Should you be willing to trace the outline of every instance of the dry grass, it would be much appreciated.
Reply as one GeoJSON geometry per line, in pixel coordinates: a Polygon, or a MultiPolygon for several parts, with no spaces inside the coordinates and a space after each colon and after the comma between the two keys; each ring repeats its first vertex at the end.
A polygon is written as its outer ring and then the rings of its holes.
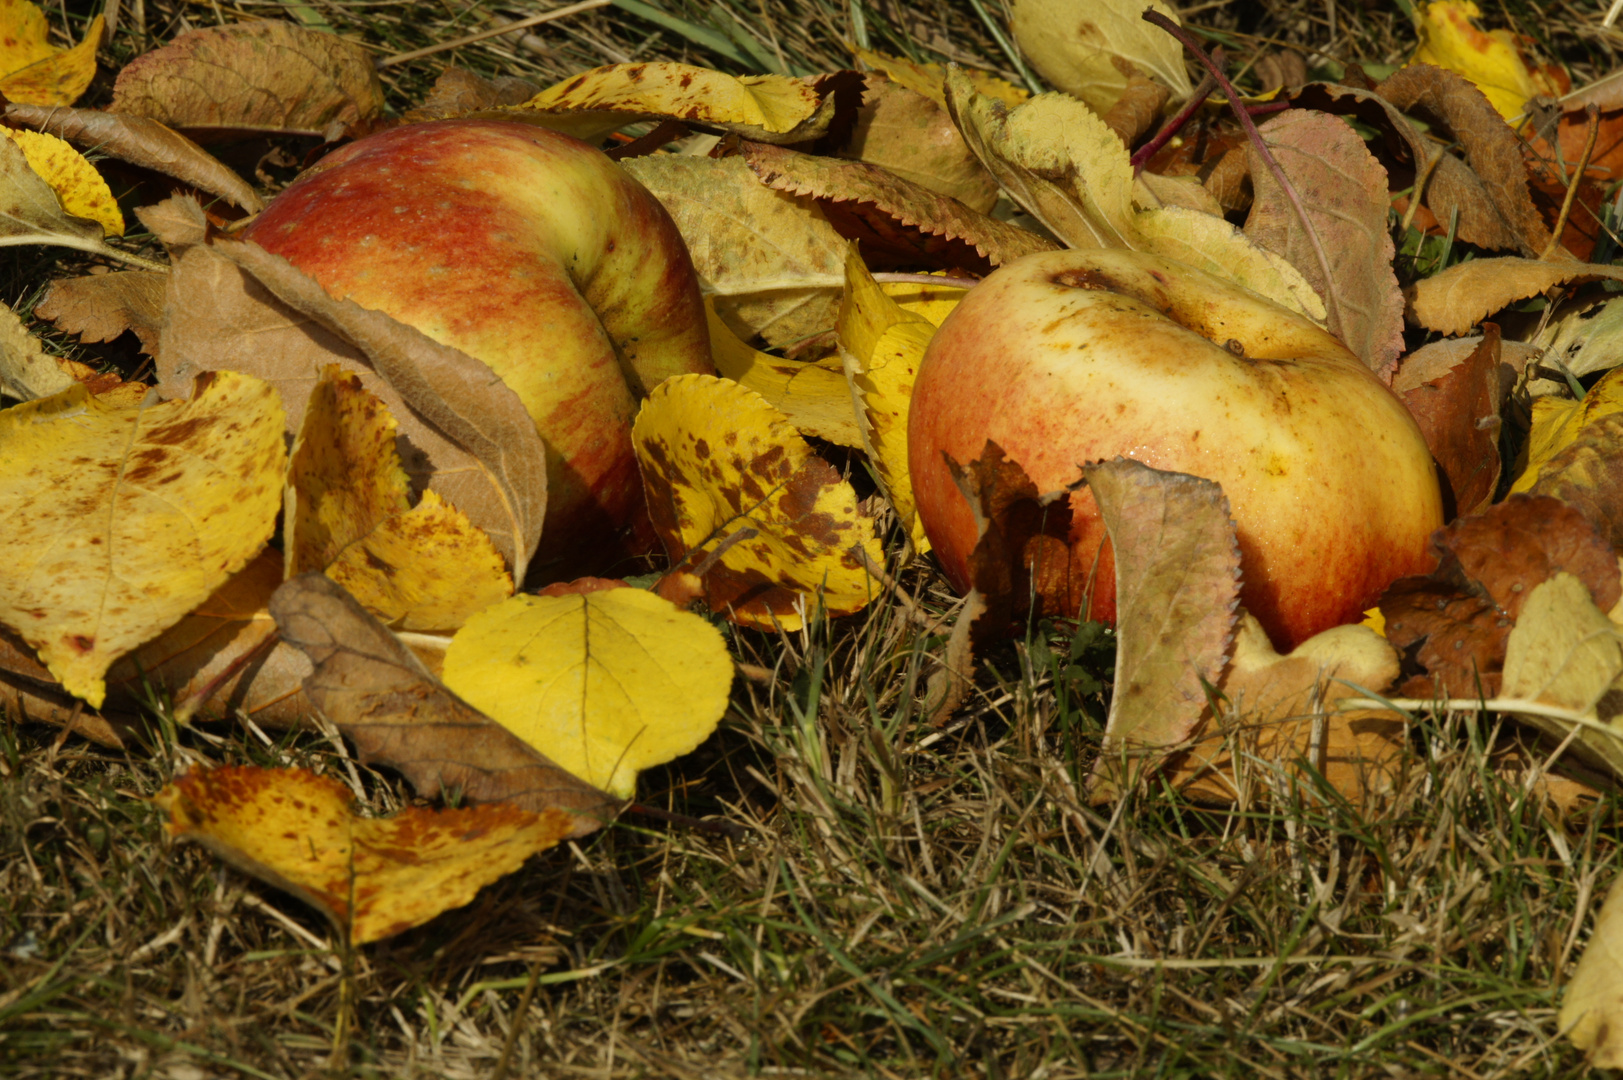
{"type": "MultiPolygon", "coordinates": [[[[860,616],[783,637],[732,631],[736,654],[773,672],[770,682],[739,682],[723,731],[693,755],[643,777],[648,805],[743,825],[742,841],[628,818],[606,832],[537,859],[468,906],[391,941],[348,954],[315,915],[189,846],[170,845],[147,798],[187,763],[299,764],[356,778],[369,811],[388,812],[410,796],[397,779],[356,769],[332,743],[310,734],[273,736],[225,723],[179,733],[156,710],[143,747],[117,754],[11,719],[0,731],[0,1072],[13,1077],[497,1077],[972,1076],[976,1077],[1580,1075],[1583,1060],[1557,1036],[1553,1001],[1619,859],[1610,800],[1584,821],[1566,820],[1494,774],[1487,751],[1501,733],[1462,716],[1420,718],[1413,733],[1420,766],[1388,800],[1359,816],[1326,792],[1254,765],[1248,788],[1271,797],[1227,812],[1199,809],[1160,789],[1096,809],[1078,795],[1102,730],[1111,641],[1041,629],[992,659],[972,706],[940,730],[923,722],[917,698],[943,638],[892,598],[860,616]]],[[[536,34],[544,49],[501,39],[457,53],[468,66],[547,80],[608,59],[670,57],[721,64],[681,35],[607,9],[536,34]]],[[[1208,5],[1195,16],[1238,48],[1266,39],[1303,45],[1326,57],[1391,62],[1408,41],[1401,17],[1342,4],[1208,5]]],[[[672,0],[665,8],[695,22],[733,17],[791,69],[837,63],[846,9],[820,0],[739,0],[721,7],[672,0]]],[[[305,9],[390,51],[470,32],[496,7],[311,3],[305,9]]],[[[902,39],[928,59],[931,42],[952,41],[953,58],[1007,64],[970,2],[866,4],[873,40],[902,39]]],[[[1609,71],[1612,44],[1575,5],[1569,19],[1523,17],[1571,61],[1609,71]]],[[[285,14],[292,4],[148,5],[151,38],[238,14],[285,14]]],[[[931,617],[952,605],[937,578],[914,569],[902,584],[931,617]]],[[[425,60],[390,75],[397,108],[420,95],[439,63],[425,60]]],[[[20,296],[51,271],[40,256],[22,252],[6,269],[20,296]]]]}

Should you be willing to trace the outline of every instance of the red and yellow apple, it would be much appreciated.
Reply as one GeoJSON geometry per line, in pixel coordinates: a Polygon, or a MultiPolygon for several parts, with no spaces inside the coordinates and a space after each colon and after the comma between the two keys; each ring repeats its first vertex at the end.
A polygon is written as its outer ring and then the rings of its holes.
{"type": "MultiPolygon", "coordinates": [[[[1078,482],[1082,464],[1126,455],[1153,467],[1219,481],[1236,521],[1243,579],[1240,599],[1284,650],[1329,627],[1357,619],[1395,578],[1429,569],[1427,538],[1442,525],[1441,497],[1432,456],[1407,409],[1348,348],[1315,324],[1241,287],[1181,263],[1126,251],[1090,250],[1033,254],[1000,268],[970,292],[937,331],[920,366],[909,415],[909,466],[920,516],[947,577],[963,591],[977,526],[943,459],[975,460],[989,438],[1023,467],[1041,492],[1078,482]]],[[[1073,494],[1072,565],[1097,568],[1089,615],[1107,621],[1115,618],[1114,562],[1092,493],[1083,488],[1073,494]]]]}
{"type": "Polygon", "coordinates": [[[296,180],[244,231],[244,237],[287,259],[334,296],[386,314],[484,362],[523,402],[548,447],[548,503],[541,546],[533,563],[541,574],[572,576],[598,565],[645,510],[629,429],[642,396],[670,375],[713,371],[699,286],[684,241],[661,203],[615,163],[585,142],[532,125],[502,120],[449,120],[393,128],[338,149],[296,180]]]}

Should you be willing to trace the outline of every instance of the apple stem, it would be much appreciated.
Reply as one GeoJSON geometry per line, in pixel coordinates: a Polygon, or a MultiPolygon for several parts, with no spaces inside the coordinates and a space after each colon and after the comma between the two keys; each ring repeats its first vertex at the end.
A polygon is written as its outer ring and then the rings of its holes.
{"type": "Polygon", "coordinates": [[[1333,279],[1329,260],[1317,231],[1309,220],[1298,193],[1269,149],[1233,85],[1188,31],[1159,12],[1149,9],[1140,17],[1170,34],[1192,53],[1217,83],[1226,96],[1230,107],[1254,147],[1282,189],[1315,253],[1325,283],[1324,298],[1332,332],[1340,324],[1339,313],[1333,289],[1328,286],[1333,279]]]}

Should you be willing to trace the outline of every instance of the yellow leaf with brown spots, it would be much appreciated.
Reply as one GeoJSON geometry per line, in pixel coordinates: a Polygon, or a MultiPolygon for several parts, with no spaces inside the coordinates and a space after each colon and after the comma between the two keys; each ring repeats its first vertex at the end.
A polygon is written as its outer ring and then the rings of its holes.
{"type": "Polygon", "coordinates": [[[756,391],[781,412],[802,432],[843,446],[861,448],[864,444],[842,368],[837,361],[809,363],[777,357],[755,350],[739,338],[716,313],[712,298],[705,298],[713,361],[720,374],[756,391]]]}
{"type": "Polygon", "coordinates": [[[908,464],[907,418],[913,387],[924,354],[937,326],[924,316],[907,310],[885,293],[871,275],[853,244],[846,263],[846,287],[836,330],[853,395],[861,399],[865,416],[865,447],[902,526],[907,531],[915,551],[925,553],[931,548],[914,500],[908,464]]]}
{"type": "Polygon", "coordinates": [[[282,439],[284,416],[276,391],[262,380],[222,370],[198,377],[192,398],[118,409],[92,396],[83,384],[0,412],[0,566],[0,619],[33,646],[64,688],[99,709],[105,693],[104,675],[112,661],[179,621],[250,560],[270,538],[278,510],[286,457],[282,439]]]}
{"type": "Polygon", "coordinates": [[[860,511],[854,491],[832,464],[815,455],[785,417],[757,393],[730,380],[692,374],[666,380],[644,402],[632,430],[653,522],[673,566],[702,572],[704,596],[711,609],[747,627],[798,629],[819,604],[833,617],[861,610],[873,599],[876,586],[866,567],[881,567],[884,558],[870,519],[860,511]]]}
{"type": "Polygon", "coordinates": [[[512,595],[513,582],[492,540],[434,492],[425,492],[417,506],[410,506],[409,482],[396,449],[397,423],[383,402],[362,385],[359,376],[330,364],[311,394],[289,468],[287,494],[287,578],[322,569],[371,612],[396,628],[417,631],[453,631],[470,616],[512,595]]]}
{"type": "Polygon", "coordinates": [[[42,9],[27,0],[0,0],[0,74],[8,75],[54,55],[58,51],[48,43],[48,22],[42,9]]]}
{"type": "Polygon", "coordinates": [[[734,669],[723,637],[708,621],[651,592],[625,586],[577,593],[514,597],[474,616],[454,637],[446,653],[442,678],[449,689],[575,776],[619,798],[631,798],[639,771],[691,752],[712,733],[726,710],[734,669]]]}
{"type": "Polygon", "coordinates": [[[29,20],[29,33],[37,26],[38,36],[8,57],[12,40],[22,46],[24,42],[8,33],[0,40],[0,91],[9,101],[21,104],[64,107],[72,105],[88,88],[96,73],[96,56],[105,26],[104,16],[96,15],[80,43],[67,50],[57,50],[47,44],[43,16],[33,5],[11,0],[0,8],[0,26],[13,25],[6,21],[21,8],[32,8],[39,21],[29,20]],[[10,64],[25,56],[32,57],[15,67],[10,64]]]}
{"type": "MultiPolygon", "coordinates": [[[[920,63],[861,48],[853,50],[858,60],[868,67],[883,73],[893,82],[923,95],[939,105],[945,108],[945,94],[944,90],[945,68],[937,63],[920,63]]],[[[969,68],[961,68],[966,77],[979,92],[1002,102],[1011,109],[1030,98],[1030,92],[985,71],[969,68]]]]}
{"type": "Polygon", "coordinates": [[[106,182],[86,158],[66,142],[50,134],[26,130],[0,129],[8,137],[22,149],[30,167],[52,188],[66,213],[94,221],[101,225],[103,236],[122,236],[125,228],[123,217],[106,182]]]}
{"type": "Polygon", "coordinates": [[[482,887],[518,869],[532,855],[559,844],[574,826],[574,815],[551,807],[538,814],[504,803],[440,810],[413,806],[385,819],[356,816],[351,792],[341,781],[302,770],[235,766],[189,772],[161,790],[152,800],[169,814],[169,835],[197,840],[233,866],[294,895],[326,915],[354,946],[395,935],[470,902],[482,887]]]}
{"type": "Polygon", "coordinates": [[[778,143],[812,140],[826,132],[834,109],[833,95],[822,95],[811,83],[781,75],[734,76],[705,68],[677,63],[634,63],[603,66],[582,73],[549,87],[510,111],[519,117],[588,140],[641,120],[672,119],[721,128],[758,141],[778,143]]]}

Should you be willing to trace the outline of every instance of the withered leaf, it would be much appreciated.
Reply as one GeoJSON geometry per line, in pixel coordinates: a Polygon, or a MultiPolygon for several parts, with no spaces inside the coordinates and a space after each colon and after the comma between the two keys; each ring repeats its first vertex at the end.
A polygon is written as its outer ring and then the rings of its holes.
{"type": "Polygon", "coordinates": [[[1075,567],[1070,546],[1071,511],[1066,491],[1040,494],[1020,464],[1008,459],[1000,446],[988,439],[979,458],[962,465],[948,457],[946,464],[953,480],[969,506],[979,537],[968,561],[969,590],[949,641],[942,671],[932,679],[930,694],[932,719],[939,724],[962,704],[972,683],[976,652],[992,641],[1003,639],[1027,624],[1028,616],[1072,613],[1080,607],[1092,567],[1075,567]]]}
{"type": "Polygon", "coordinates": [[[1565,987],[1558,1023],[1578,1049],[1588,1052],[1591,1067],[1609,1070],[1623,1068],[1623,893],[1623,875],[1618,875],[1607,895],[1591,936],[1571,980],[1565,987]]]}
{"type": "Polygon", "coordinates": [[[1533,205],[1527,189],[1527,175],[1520,144],[1514,132],[1477,86],[1458,74],[1429,64],[1410,64],[1377,85],[1379,95],[1401,111],[1412,112],[1459,142],[1474,172],[1481,178],[1494,208],[1526,254],[1538,254],[1548,245],[1550,234],[1533,205]]]}
{"type": "Polygon", "coordinates": [[[1499,327],[1490,323],[1474,348],[1448,348],[1458,343],[1453,340],[1432,343],[1404,358],[1392,384],[1419,425],[1434,458],[1441,465],[1450,489],[1445,494],[1445,519],[1477,512],[1492,499],[1501,473],[1499,408],[1502,392],[1499,327]],[[1431,353],[1452,352],[1455,363],[1440,374],[1432,375],[1431,353]]]}
{"type": "Polygon", "coordinates": [[[1248,149],[1255,196],[1244,230],[1254,241],[1290,260],[1325,301],[1328,327],[1379,376],[1387,380],[1403,349],[1403,301],[1392,265],[1394,248],[1387,222],[1390,209],[1386,174],[1346,121],[1322,113],[1293,109],[1264,123],[1259,130],[1276,161],[1295,190],[1305,221],[1253,147],[1248,149]]]}
{"type": "MultiPolygon", "coordinates": [[[[859,242],[870,238],[902,253],[903,264],[986,270],[1034,251],[1055,250],[1057,246],[1031,232],[969,209],[958,201],[929,190],[877,166],[861,162],[844,162],[761,143],[744,143],[740,153],[762,183],[773,189],[815,198],[838,230],[859,242]],[[841,229],[836,213],[865,227],[870,237],[851,236],[851,229],[841,229]]],[[[873,243],[863,242],[863,253],[872,263],[873,243]]]]}
{"type": "MultiPolygon", "coordinates": [[[[1294,106],[1354,117],[1379,133],[1369,147],[1387,165],[1390,189],[1399,190],[1412,186],[1434,156],[1438,158],[1424,189],[1424,202],[1442,223],[1457,219],[1457,238],[1490,250],[1516,249],[1527,255],[1538,255],[1543,247],[1532,247],[1523,225],[1526,221],[1514,192],[1515,173],[1510,174],[1508,196],[1499,181],[1492,185],[1463,160],[1452,155],[1419,131],[1397,106],[1372,89],[1326,83],[1310,83],[1291,95],[1294,106]],[[1491,187],[1501,187],[1499,199],[1495,198],[1491,187]]],[[[1525,168],[1521,174],[1525,193],[1525,168]]]]}
{"type": "Polygon", "coordinates": [[[1513,622],[1471,583],[1458,580],[1457,572],[1451,578],[1412,576],[1397,580],[1381,598],[1380,609],[1385,619],[1386,636],[1400,652],[1409,652],[1420,671],[1399,688],[1404,696],[1427,698],[1439,692],[1448,697],[1496,696],[1499,687],[1507,638],[1513,622]]]}
{"type": "Polygon", "coordinates": [[[1555,285],[1588,282],[1602,279],[1623,280],[1623,267],[1567,261],[1546,261],[1525,258],[1503,257],[1476,259],[1460,263],[1415,283],[1406,291],[1407,317],[1416,325],[1451,336],[1463,334],[1485,318],[1516,301],[1540,294],[1555,285]]]}
{"type": "Polygon", "coordinates": [[[520,580],[539,543],[546,504],[546,451],[535,425],[515,393],[491,374],[488,366],[378,312],[329,297],[316,282],[253,243],[209,237],[200,207],[191,199],[170,199],[141,217],[177,257],[166,300],[165,328],[157,361],[160,392],[171,394],[199,371],[224,368],[255,373],[276,385],[287,403],[289,431],[297,432],[310,392],[324,367],[331,362],[358,374],[398,419],[414,453],[406,455],[406,472],[429,481],[436,492],[492,537],[520,580]]]}
{"type": "Polygon", "coordinates": [[[1148,79],[1134,64],[1113,56],[1114,65],[1128,80],[1121,95],[1102,117],[1105,123],[1129,149],[1154,126],[1171,93],[1167,86],[1148,79]]]}
{"type": "Polygon", "coordinates": [[[31,334],[18,315],[10,308],[0,304],[0,396],[26,401],[49,396],[68,388],[73,380],[56,358],[45,353],[38,338],[31,334]]]}
{"type": "Polygon", "coordinates": [[[143,265],[151,265],[104,243],[102,224],[64,212],[56,193],[30,166],[23,150],[12,139],[0,138],[0,246],[28,244],[47,244],[68,247],[143,265]]]}
{"type": "Polygon", "coordinates": [[[1215,684],[1227,659],[1238,606],[1241,558],[1227,499],[1216,482],[1180,473],[1163,472],[1123,457],[1082,468],[1116,555],[1117,653],[1112,700],[1101,751],[1089,783],[1095,798],[1109,798],[1133,781],[1148,757],[1153,762],[1193,733],[1207,704],[1207,686],[1215,684]]]}
{"type": "Polygon", "coordinates": [[[278,20],[262,20],[194,30],[129,62],[118,74],[109,111],[136,115],[196,133],[270,132],[316,135],[365,129],[382,114],[382,88],[368,53],[345,39],[278,20]]]}
{"type": "Polygon", "coordinates": [[[1125,90],[1127,77],[1113,60],[1122,59],[1160,79],[1180,98],[1187,97],[1192,90],[1182,50],[1176,39],[1140,18],[1148,8],[1181,23],[1175,11],[1160,0],[1090,0],[1085,5],[1069,0],[1015,0],[1011,17],[1011,31],[1031,64],[1051,84],[1079,98],[1100,114],[1106,113],[1125,90]]]}
{"type": "Polygon", "coordinates": [[[812,199],[766,188],[740,156],[721,159],[660,155],[622,161],[622,166],[658,198],[678,225],[707,293],[715,295],[717,313],[744,340],[760,335],[768,344],[783,345],[832,327],[842,284],[846,243],[812,199]]]}
{"type": "Polygon", "coordinates": [[[1611,414],[1585,425],[1576,439],[1542,466],[1537,480],[1529,490],[1529,494],[1551,496],[1582,513],[1617,551],[1623,551],[1623,415],[1611,414]]]}
{"type": "Polygon", "coordinates": [[[145,117],[90,109],[57,108],[10,103],[5,106],[5,117],[34,130],[47,132],[76,145],[170,176],[209,194],[216,195],[251,213],[263,209],[263,201],[241,177],[190,139],[159,122],[145,117]]]}
{"type": "Polygon", "coordinates": [[[477,111],[520,105],[541,91],[539,86],[524,79],[507,76],[487,78],[469,70],[452,66],[445,69],[437,79],[426,98],[414,109],[406,111],[403,118],[408,122],[422,122],[464,115],[477,111]]]}
{"type": "Polygon", "coordinates": [[[570,774],[446,689],[401,642],[358,604],[343,588],[322,574],[310,573],[288,580],[272,597],[269,608],[283,639],[306,653],[314,669],[303,685],[310,703],[354,743],[363,762],[382,764],[400,771],[424,798],[455,791],[472,802],[506,802],[539,814],[552,807],[574,814],[569,836],[576,837],[595,831],[613,816],[619,804],[605,793],[570,774]]]}
{"type": "Polygon", "coordinates": [[[835,152],[836,156],[869,162],[927,189],[958,200],[973,210],[987,214],[998,200],[998,183],[964,142],[943,105],[917,91],[876,73],[866,77],[866,92],[849,141],[835,152]]]}
{"type": "Polygon", "coordinates": [[[92,343],[112,341],[127,330],[133,331],[141,342],[142,350],[150,355],[156,352],[169,274],[152,271],[122,271],[53,281],[44,297],[34,309],[36,315],[52,322],[61,330],[78,336],[82,342],[92,343]]]}

